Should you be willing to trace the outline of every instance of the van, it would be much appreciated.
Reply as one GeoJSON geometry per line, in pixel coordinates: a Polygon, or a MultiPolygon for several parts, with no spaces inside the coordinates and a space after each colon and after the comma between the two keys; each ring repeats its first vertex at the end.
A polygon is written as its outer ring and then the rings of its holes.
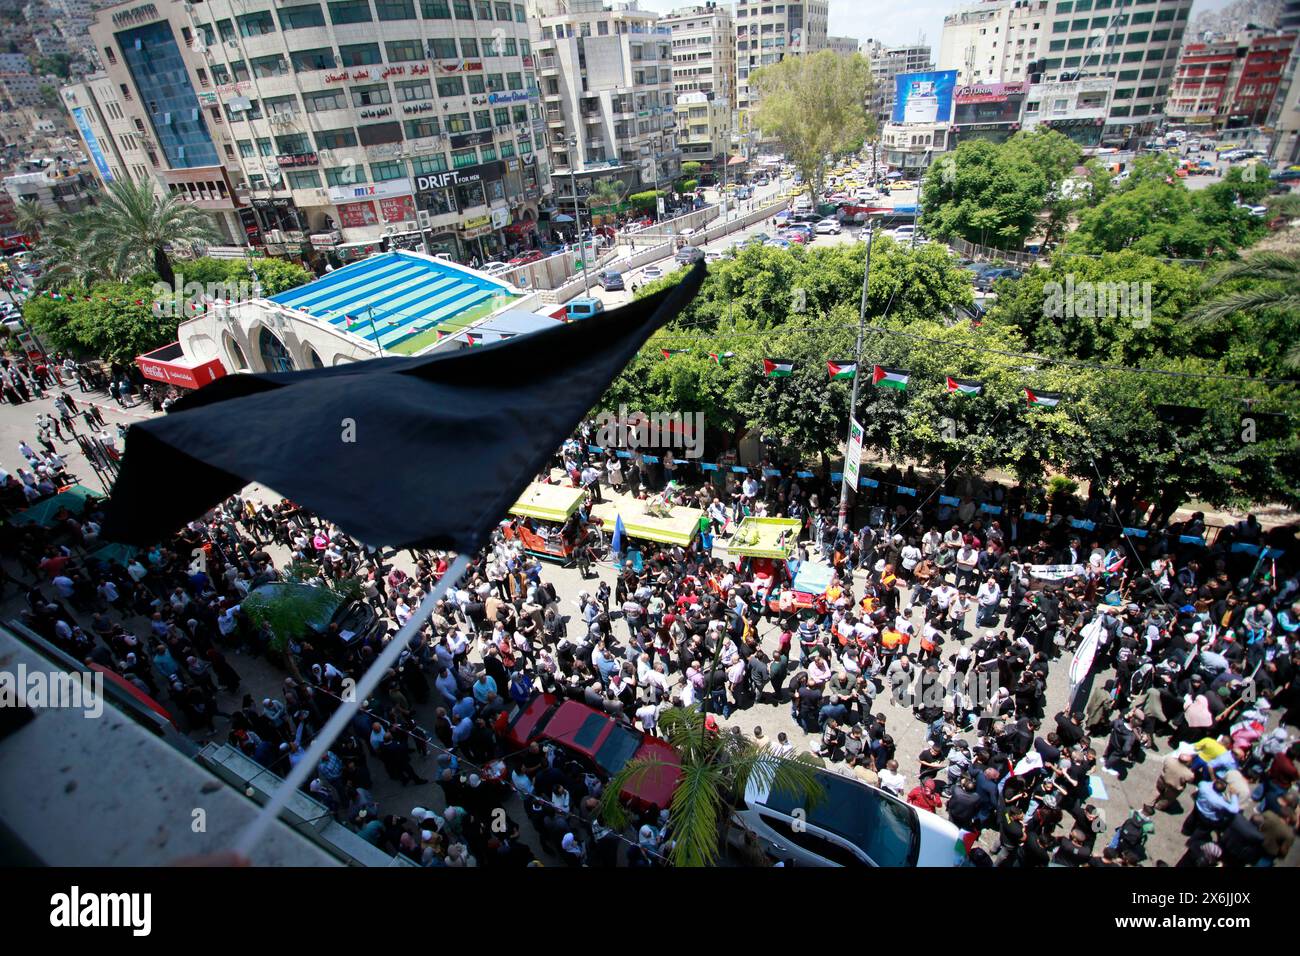
{"type": "Polygon", "coordinates": [[[604,303],[593,297],[580,297],[569,302],[566,307],[565,314],[566,321],[572,321],[594,317],[604,311],[604,303]]]}

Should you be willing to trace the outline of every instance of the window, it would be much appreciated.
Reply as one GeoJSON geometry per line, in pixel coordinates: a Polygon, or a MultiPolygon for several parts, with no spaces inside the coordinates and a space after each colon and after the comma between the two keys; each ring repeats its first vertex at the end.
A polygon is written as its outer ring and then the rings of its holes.
{"type": "Polygon", "coordinates": [[[476,150],[472,149],[457,150],[452,152],[452,160],[453,168],[459,169],[478,164],[476,150]]]}
{"type": "Polygon", "coordinates": [[[398,160],[370,164],[371,177],[374,182],[380,182],[403,178],[406,174],[404,163],[398,160]]]}
{"type": "Polygon", "coordinates": [[[496,149],[492,146],[484,146],[480,148],[481,158],[481,162],[488,162],[496,160],[497,156],[496,149]]]}
{"type": "Polygon", "coordinates": [[[261,78],[287,75],[289,71],[287,62],[282,55],[276,55],[254,58],[250,61],[252,69],[254,75],[261,78]]]}
{"type": "Polygon", "coordinates": [[[520,4],[514,4],[515,21],[518,23],[527,23],[527,15],[526,8],[520,4]]]}
{"type": "Polygon", "coordinates": [[[448,38],[434,38],[429,41],[430,53],[432,59],[455,59],[458,55],[455,40],[448,38]]]}
{"type": "Polygon", "coordinates": [[[1053,40],[1049,42],[1049,52],[1058,52],[1064,50],[1066,45],[1066,40],[1053,40]]]}
{"type": "Polygon", "coordinates": [[[472,130],[469,113],[460,113],[448,116],[446,120],[448,131],[453,134],[469,132],[472,130]]]}
{"type": "Polygon", "coordinates": [[[357,139],[355,130],[350,128],[336,130],[318,131],[313,135],[318,149],[334,149],[345,148],[357,145],[357,139]]]}
{"type": "Polygon", "coordinates": [[[275,25],[273,17],[270,11],[261,11],[256,13],[238,16],[236,19],[238,23],[240,34],[245,37],[257,37],[275,32],[275,25]]]}
{"type": "Polygon", "coordinates": [[[404,121],[404,134],[406,139],[418,139],[436,136],[439,134],[439,125],[437,119],[432,117],[404,121]]]}
{"type": "Polygon", "coordinates": [[[289,189],[320,189],[320,174],[313,169],[307,169],[291,173],[285,177],[289,182],[289,189]]]}
{"type": "Polygon", "coordinates": [[[492,125],[491,110],[476,110],[473,115],[475,128],[479,130],[491,129],[492,125]]]}
{"type": "Polygon", "coordinates": [[[242,158],[254,158],[255,152],[253,142],[249,140],[240,140],[238,143],[239,152],[242,158]]]}
{"type": "Polygon", "coordinates": [[[465,95],[465,90],[463,78],[459,77],[446,77],[437,79],[437,89],[439,97],[444,97],[461,96],[465,95]]]}
{"type": "Polygon", "coordinates": [[[353,105],[357,107],[372,106],[386,104],[391,102],[391,93],[387,83],[362,87],[355,87],[351,89],[353,105]]]}
{"type": "Polygon", "coordinates": [[[1147,11],[1145,12],[1136,12],[1131,15],[1130,24],[1142,24],[1151,23],[1154,18],[1154,11],[1147,11]]]}
{"type": "Polygon", "coordinates": [[[761,818],[764,824],[784,839],[808,852],[841,866],[861,868],[867,865],[849,849],[828,839],[820,834],[811,832],[802,827],[797,829],[781,817],[761,812],[761,818]]]}
{"type": "Polygon", "coordinates": [[[476,7],[476,18],[480,20],[492,20],[492,4],[486,0],[477,0],[476,7]]]}
{"type": "Polygon", "coordinates": [[[482,57],[495,57],[499,56],[494,39],[490,38],[483,38],[481,43],[482,57]]]}
{"type": "Polygon", "coordinates": [[[452,17],[448,0],[421,0],[421,11],[424,18],[429,19],[448,19],[452,17]]]}
{"type": "Polygon", "coordinates": [[[247,65],[243,60],[232,62],[231,66],[234,78],[237,81],[245,82],[249,80],[250,74],[247,65]]]}
{"type": "MultiPolygon", "coordinates": [[[[530,140],[526,138],[519,140],[519,151],[521,155],[530,155],[533,151],[533,146],[530,140]]],[[[539,148],[542,148],[540,144],[540,136],[539,139],[539,148]]]]}
{"type": "Polygon", "coordinates": [[[515,146],[512,141],[507,140],[502,142],[500,145],[500,157],[503,159],[509,158],[514,156],[516,152],[515,146]]]}
{"type": "Polygon", "coordinates": [[[500,21],[509,22],[513,19],[511,8],[511,4],[507,2],[495,2],[495,18],[500,21]]]}
{"type": "Polygon", "coordinates": [[[345,92],[341,90],[328,90],[319,92],[303,94],[304,105],[307,112],[312,113],[335,109],[346,109],[348,105],[345,92]]]}
{"type": "Polygon", "coordinates": [[[340,167],[333,167],[325,169],[325,178],[328,185],[333,186],[342,186],[366,183],[365,168],[360,164],[350,164],[340,167]]]}
{"type": "Polygon", "coordinates": [[[319,48],[317,49],[290,52],[290,59],[295,72],[321,70],[333,68],[338,65],[332,48],[319,48]]]}
{"type": "Polygon", "coordinates": [[[308,4],[304,5],[281,8],[278,13],[281,29],[286,31],[291,30],[325,25],[325,18],[321,7],[317,4],[308,4]]]}
{"type": "Polygon", "coordinates": [[[1053,23],[1052,32],[1054,34],[1066,33],[1070,30],[1069,21],[1057,21],[1053,23]]]}
{"type": "Polygon", "coordinates": [[[467,79],[468,90],[470,94],[483,94],[486,90],[485,82],[482,75],[470,75],[467,79]]]}
{"type": "Polygon", "coordinates": [[[509,90],[521,90],[524,88],[523,77],[521,73],[508,73],[506,76],[509,90]]]}
{"type": "Polygon", "coordinates": [[[510,111],[508,107],[494,109],[493,121],[493,125],[499,127],[509,126],[511,122],[510,117],[510,111]]]}
{"type": "Polygon", "coordinates": [[[228,20],[222,20],[217,22],[217,26],[218,32],[222,40],[228,42],[236,40],[236,31],[233,22],[228,20]]]}
{"type": "Polygon", "coordinates": [[[275,142],[276,151],[281,155],[303,155],[312,152],[310,141],[306,134],[299,133],[276,137],[275,142]]]}
{"type": "Polygon", "coordinates": [[[218,63],[214,63],[211,68],[213,79],[216,83],[221,84],[229,83],[230,79],[230,73],[227,65],[218,63]]]}
{"type": "Polygon", "coordinates": [[[395,84],[399,101],[412,101],[432,98],[432,89],[429,80],[418,80],[416,81],[403,82],[395,84]]]}
{"type": "Polygon", "coordinates": [[[527,107],[521,106],[516,106],[512,108],[512,121],[517,124],[528,122],[528,112],[527,107]]]}
{"type": "Polygon", "coordinates": [[[1149,31],[1139,31],[1129,33],[1127,37],[1127,43],[1131,45],[1136,44],[1147,43],[1149,36],[1149,31]]]}
{"type": "Polygon", "coordinates": [[[448,170],[448,165],[445,155],[441,154],[421,157],[411,160],[411,167],[414,175],[428,175],[448,170]]]}
{"type": "Polygon", "coordinates": [[[472,20],[473,16],[469,0],[454,0],[453,7],[456,19],[468,20],[472,20]]]}
{"type": "Polygon", "coordinates": [[[285,96],[269,97],[264,100],[264,106],[268,114],[287,114],[292,115],[298,111],[298,101],[296,95],[287,95],[285,96]]]}
{"type": "Polygon", "coordinates": [[[489,92],[501,92],[505,89],[502,74],[491,74],[486,77],[487,83],[487,88],[489,92]]]}
{"type": "Polygon", "coordinates": [[[403,20],[411,20],[415,18],[414,0],[375,0],[375,11],[380,21],[403,20]]]}
{"type": "Polygon", "coordinates": [[[396,41],[387,41],[385,45],[386,55],[389,62],[399,62],[424,59],[423,43],[418,39],[396,41]]]}
{"type": "Polygon", "coordinates": [[[510,38],[506,38],[504,42],[504,55],[508,57],[513,57],[519,55],[517,40],[512,37],[510,38]]]}
{"type": "Polygon", "coordinates": [[[461,53],[464,58],[471,59],[476,59],[480,56],[477,40],[474,38],[461,38],[460,43],[461,53]]]}
{"type": "Polygon", "coordinates": [[[330,18],[333,24],[344,24],[370,22],[372,17],[368,0],[342,0],[342,2],[329,2],[330,18]]]}
{"type": "Polygon", "coordinates": [[[271,139],[267,138],[258,138],[256,142],[260,153],[264,157],[270,157],[275,154],[274,145],[271,139]]]}
{"type": "Polygon", "coordinates": [[[342,65],[348,67],[379,64],[383,62],[378,44],[374,43],[339,46],[339,52],[342,65]]]}

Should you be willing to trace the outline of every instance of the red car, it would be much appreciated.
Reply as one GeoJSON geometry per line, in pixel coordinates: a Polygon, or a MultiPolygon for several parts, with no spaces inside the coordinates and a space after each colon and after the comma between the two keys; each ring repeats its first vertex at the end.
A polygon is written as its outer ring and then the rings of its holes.
{"type": "Polygon", "coordinates": [[[542,260],[546,257],[544,253],[539,250],[533,250],[515,257],[509,260],[508,264],[514,266],[528,264],[542,260]]]}
{"type": "Polygon", "coordinates": [[[792,243],[802,244],[807,244],[809,240],[808,236],[805,232],[797,230],[789,230],[780,234],[780,238],[784,239],[792,243]]]}
{"type": "Polygon", "coordinates": [[[656,812],[667,807],[681,778],[679,754],[666,741],[646,735],[580,702],[563,699],[551,694],[537,692],[525,706],[516,708],[499,719],[507,725],[499,731],[511,750],[522,750],[533,741],[557,743],[607,781],[633,759],[649,759],[673,766],[652,768],[630,783],[621,793],[622,800],[636,810],[656,812]]]}

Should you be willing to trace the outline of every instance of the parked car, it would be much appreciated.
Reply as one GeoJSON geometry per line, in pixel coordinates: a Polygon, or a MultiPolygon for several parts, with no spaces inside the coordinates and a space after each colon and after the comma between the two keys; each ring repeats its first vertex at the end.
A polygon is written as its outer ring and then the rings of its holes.
{"type": "Polygon", "coordinates": [[[771,237],[768,234],[761,232],[750,235],[748,242],[752,244],[761,245],[767,244],[771,241],[771,237]]]}
{"type": "Polygon", "coordinates": [[[980,291],[991,291],[995,282],[1002,279],[1017,280],[1022,277],[1023,273],[1017,269],[1009,267],[997,267],[985,270],[976,276],[974,284],[975,288],[980,291]]]}
{"type": "Polygon", "coordinates": [[[833,218],[827,218],[818,222],[814,228],[816,234],[821,235],[838,235],[843,231],[839,221],[833,218]]]}
{"type": "Polygon", "coordinates": [[[916,182],[904,179],[893,182],[889,188],[893,191],[904,191],[914,189],[916,188],[916,182]]]}
{"type": "Polygon", "coordinates": [[[590,318],[603,312],[605,308],[603,302],[593,297],[580,297],[567,302],[565,317],[566,321],[572,321],[590,318]]]}
{"type": "Polygon", "coordinates": [[[800,230],[792,230],[784,231],[778,238],[788,243],[793,244],[806,245],[811,241],[808,234],[800,230]]]}
{"type": "Polygon", "coordinates": [[[704,260],[704,251],[697,246],[687,245],[679,249],[674,257],[679,264],[691,264],[704,260]]]}
{"type": "Polygon", "coordinates": [[[666,809],[681,778],[680,757],[674,748],[662,739],[644,734],[602,712],[577,701],[563,699],[551,694],[537,693],[523,706],[518,705],[498,718],[497,730],[510,751],[521,752],[533,741],[557,745],[578,761],[586,770],[606,782],[632,760],[649,760],[668,765],[651,769],[628,784],[619,795],[635,811],[652,813],[666,809]]]}
{"type": "Polygon", "coordinates": [[[621,291],[625,289],[624,281],[621,273],[611,270],[607,270],[598,274],[597,279],[598,283],[604,291],[621,291]]]}
{"type": "Polygon", "coordinates": [[[508,264],[511,266],[516,266],[528,264],[539,261],[546,258],[545,254],[539,250],[531,250],[509,260],[508,264]]]}
{"type": "Polygon", "coordinates": [[[967,865],[962,831],[949,821],[929,811],[921,811],[886,792],[839,773],[818,770],[815,775],[825,796],[809,809],[789,794],[771,790],[770,785],[754,777],[733,813],[729,841],[736,846],[742,845],[747,831],[754,834],[762,848],[773,858],[800,866],[825,867],[955,867],[967,865]]]}
{"type": "Polygon", "coordinates": [[[480,271],[490,276],[495,276],[507,271],[511,270],[512,266],[505,262],[495,261],[485,262],[480,268],[480,271]]]}
{"type": "Polygon", "coordinates": [[[654,265],[650,265],[645,268],[642,273],[643,280],[647,282],[654,281],[664,276],[664,271],[660,266],[654,265]]]}
{"type": "Polygon", "coordinates": [[[895,228],[890,232],[891,237],[897,241],[902,242],[910,242],[916,233],[916,227],[912,225],[903,225],[895,228]]]}

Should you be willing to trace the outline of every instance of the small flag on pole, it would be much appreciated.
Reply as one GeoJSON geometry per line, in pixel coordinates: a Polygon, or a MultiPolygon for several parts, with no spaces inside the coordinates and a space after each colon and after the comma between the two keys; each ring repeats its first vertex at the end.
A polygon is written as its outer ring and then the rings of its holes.
{"type": "Polygon", "coordinates": [[[1061,393],[1056,393],[1033,390],[1027,387],[1024,389],[1027,399],[1028,405],[1032,406],[1036,405],[1048,407],[1054,407],[1059,403],[1063,396],[1061,393]]]}
{"type": "Polygon", "coordinates": [[[792,373],[794,362],[780,359],[763,359],[764,373],[767,377],[772,378],[789,377],[792,373]]]}
{"type": "Polygon", "coordinates": [[[687,349],[660,349],[661,352],[666,360],[677,354],[682,354],[688,351],[687,349]]]}
{"type": "Polygon", "coordinates": [[[906,370],[875,365],[872,379],[874,386],[885,387],[901,390],[906,390],[910,377],[910,372],[906,370]]]}
{"type": "Polygon", "coordinates": [[[978,395],[982,393],[983,385],[981,382],[970,380],[963,380],[948,376],[947,379],[947,389],[951,393],[970,395],[978,395]]]}
{"type": "Polygon", "coordinates": [[[851,380],[856,376],[857,366],[856,362],[848,362],[833,360],[828,360],[827,364],[830,380],[851,380]]]}
{"type": "Polygon", "coordinates": [[[720,366],[726,361],[734,357],[735,353],[731,352],[720,353],[716,352],[710,352],[709,357],[713,363],[720,366]]]}
{"type": "Polygon", "coordinates": [[[624,549],[625,541],[625,529],[620,515],[616,515],[616,519],[615,526],[611,542],[611,552],[615,555],[621,556],[624,549]]]}

